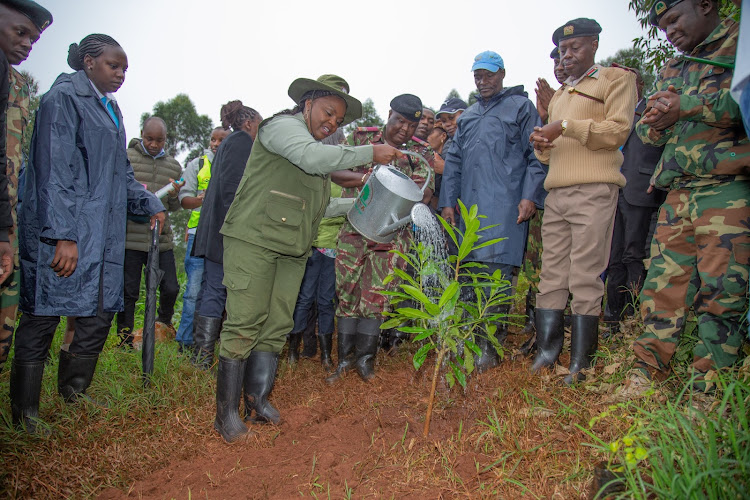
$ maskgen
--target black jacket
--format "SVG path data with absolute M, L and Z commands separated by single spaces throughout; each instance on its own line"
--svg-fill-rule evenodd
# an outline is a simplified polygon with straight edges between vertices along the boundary
M 651 177 L 661 157 L 663 148 L 644 144 L 638 136 L 634 126 L 623 148 L 624 161 L 621 168 L 621 172 L 625 177 L 627 182 L 622 191 L 626 201 L 632 205 L 644 207 L 657 207 L 662 204 L 666 196 L 666 192 L 656 189 L 650 194 L 647 193 Z M 643 98 L 637 105 L 634 123 L 638 123 L 646 106 L 646 102 Z
M 195 237 L 192 256 L 206 258 L 217 263 L 223 263 L 223 238 L 220 231 L 245 169 L 253 143 L 251 136 L 245 131 L 238 130 L 226 137 L 217 151 L 211 166 L 211 177 L 201 209 L 201 214 Z

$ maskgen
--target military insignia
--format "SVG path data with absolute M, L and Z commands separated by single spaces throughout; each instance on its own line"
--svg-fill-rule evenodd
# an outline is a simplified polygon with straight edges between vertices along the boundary
M 660 1 L 656 3 L 654 7 L 656 15 L 659 16 L 663 14 L 666 10 L 668 10 L 666 5 L 664 1 Z
M 599 71 L 598 67 L 593 67 L 586 75 L 586 76 L 591 77 L 595 76 L 598 72 Z
M 416 111 L 415 114 L 415 118 L 420 118 L 421 114 L 421 111 Z
M 572 25 L 568 25 L 563 28 L 563 35 L 565 36 L 569 36 L 574 34 L 574 26 Z
M 45 22 L 42 26 L 40 32 L 44 31 L 49 25 L 50 23 L 49 21 L 45 21 Z

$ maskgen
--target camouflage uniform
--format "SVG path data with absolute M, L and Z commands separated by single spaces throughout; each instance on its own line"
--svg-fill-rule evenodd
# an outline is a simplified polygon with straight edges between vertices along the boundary
M 16 69 L 11 68 L 10 77 L 10 85 L 7 115 L 7 170 L 8 186 L 13 226 L 9 234 L 11 244 L 15 250 L 14 257 L 14 269 L 11 278 L 0 287 L 0 371 L 8 355 L 15 327 L 17 313 L 20 273 L 18 254 L 18 244 L 16 231 L 17 225 L 17 216 L 16 207 L 18 200 L 18 176 L 23 160 L 22 148 L 24 136 L 24 131 L 29 121 L 29 114 L 30 94 L 27 82 Z
M 739 328 L 748 302 L 746 298 L 750 257 L 750 143 L 743 129 L 739 107 L 729 93 L 733 71 L 716 66 L 679 59 L 667 61 L 656 84 L 659 91 L 673 84 L 680 95 L 680 119 L 671 127 L 660 132 L 640 122 L 636 129 L 644 143 L 665 146 L 663 155 L 653 177 L 654 184 L 670 190 L 660 212 L 652 244 L 647 276 L 640 298 L 645 331 L 634 345 L 635 353 L 641 361 L 653 368 L 666 371 L 683 329 L 689 307 L 693 307 L 698 318 L 697 334 L 701 342 L 694 348 L 693 368 L 700 373 L 732 365 L 736 360 L 743 335 Z M 726 63 L 733 63 L 737 47 L 738 27 L 734 21 L 725 20 L 689 55 Z
M 392 242 L 383 244 L 368 240 L 356 231 L 347 220 L 342 227 L 339 234 L 335 267 L 336 271 L 336 286 L 339 302 L 337 313 L 338 317 L 373 318 L 382 319 L 388 305 L 388 298 L 378 293 L 386 289 L 383 281 L 394 267 L 404 268 L 405 262 L 389 251 L 396 249 L 404 252 L 408 250 L 411 238 L 411 229 L 407 226 L 399 230 Z M 429 166 L 410 156 L 406 156 L 396 162 L 397 168 L 420 185 L 425 183 Z M 359 127 L 348 139 L 350 145 L 385 144 L 384 131 L 376 127 Z M 432 157 L 432 150 L 410 140 L 404 149 L 421 154 L 429 162 Z M 357 188 L 343 188 L 341 198 L 356 198 L 360 192 Z M 374 164 L 369 164 L 353 169 L 358 173 L 364 175 Z M 388 289 L 393 289 L 396 285 L 395 281 L 388 284 Z M 430 189 L 434 186 L 431 176 Z

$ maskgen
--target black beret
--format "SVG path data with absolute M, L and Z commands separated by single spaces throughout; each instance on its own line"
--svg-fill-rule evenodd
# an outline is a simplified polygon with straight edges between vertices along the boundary
M 19 12 L 29 18 L 38 29 L 41 34 L 52 22 L 53 20 L 52 14 L 46 9 L 32 0 L 0 0 L 0 4 L 4 5 Z
M 555 30 L 553 34 L 553 42 L 555 46 L 559 46 L 559 41 L 571 38 L 587 36 L 595 36 L 602 32 L 602 28 L 595 20 L 586 18 L 580 18 L 569 21 Z
M 416 122 L 420 121 L 423 109 L 422 103 L 419 97 L 411 94 L 402 94 L 392 99 L 390 106 L 392 110 L 397 112 L 409 121 Z
M 651 25 L 659 27 L 659 21 L 664 14 L 670 9 L 684 0 L 657 0 L 653 5 L 650 10 L 649 17 L 649 21 Z
M 551 52 L 550 54 L 550 58 L 553 59 L 560 59 L 559 47 L 555 47 Z

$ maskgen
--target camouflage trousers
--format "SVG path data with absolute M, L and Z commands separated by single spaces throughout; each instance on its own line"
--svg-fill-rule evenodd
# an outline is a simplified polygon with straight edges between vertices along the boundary
M 379 293 L 386 290 L 394 290 L 398 283 L 396 279 L 385 285 L 384 280 L 394 268 L 405 269 L 405 262 L 396 254 L 389 251 L 394 249 L 406 251 L 410 234 L 406 228 L 401 229 L 392 243 L 381 244 L 367 239 L 358 233 L 347 221 L 339 233 L 335 266 L 336 278 L 336 289 L 339 301 L 337 316 L 342 317 L 371 318 L 382 319 L 389 306 L 389 298 Z
M 737 359 L 743 336 L 741 326 L 748 301 L 747 296 L 750 260 L 750 184 L 741 180 L 717 185 L 671 190 L 661 208 L 652 244 L 647 276 L 640 297 L 645 332 L 635 341 L 634 350 L 637 357 L 652 368 L 665 372 L 675 351 L 687 317 L 688 309 L 693 307 L 697 318 L 697 333 L 699 340 L 693 351 L 693 369 L 700 373 L 732 365 Z
M 16 323 L 19 297 L 20 267 L 18 253 L 18 244 L 16 236 L 16 227 L 14 227 L 10 235 L 10 242 L 14 249 L 14 268 L 11 276 L 0 288 L 0 373 L 7 359 L 12 342 Z
M 527 242 L 522 270 L 528 282 L 529 287 L 528 292 L 531 301 L 531 305 L 535 305 L 541 271 L 542 241 L 541 233 L 544 210 L 538 209 L 529 221 L 529 228 Z

